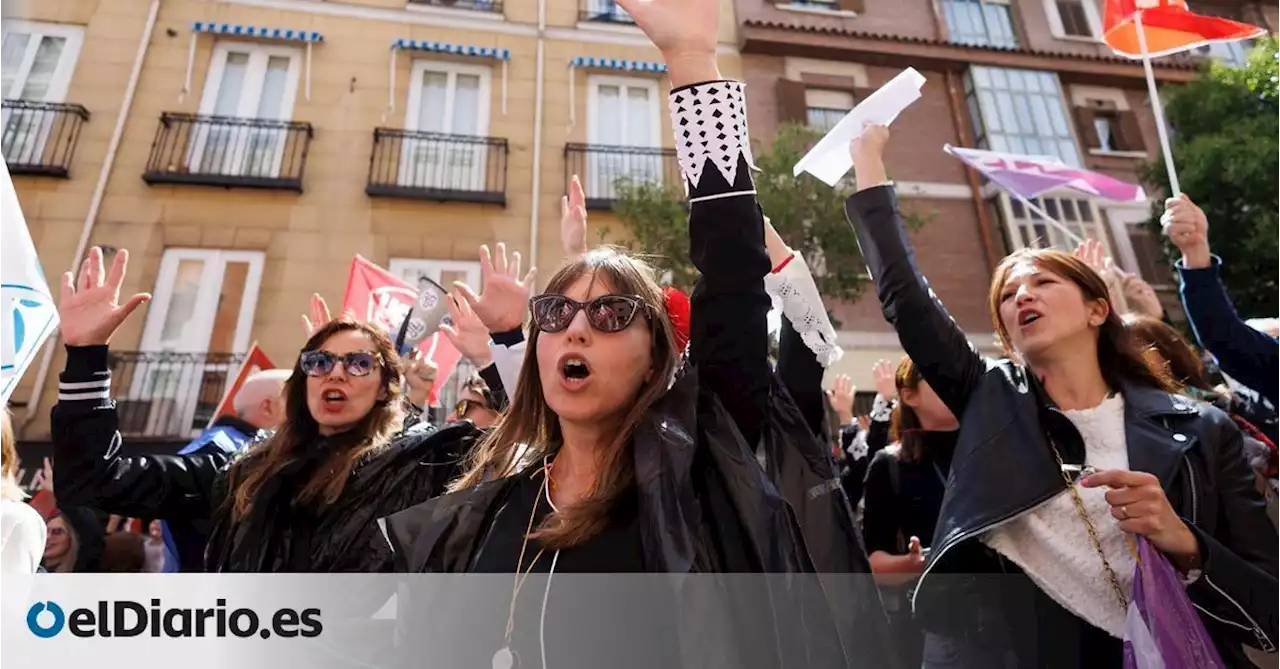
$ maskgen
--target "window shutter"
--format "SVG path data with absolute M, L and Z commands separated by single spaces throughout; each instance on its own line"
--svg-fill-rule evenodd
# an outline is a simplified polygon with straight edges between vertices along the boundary
M 864 0 L 838 0 L 838 4 L 841 10 L 854 12 L 860 14 L 864 12 L 865 6 Z
M 806 89 L 803 82 L 783 78 L 777 80 L 776 89 L 778 116 L 778 124 L 792 122 L 802 124 L 807 123 L 807 108 L 805 94 Z
M 1118 113 L 1121 147 L 1123 151 L 1145 152 L 1146 148 L 1136 113 L 1132 111 L 1126 111 Z
M 1073 107 L 1073 115 L 1077 123 L 1080 138 L 1086 149 L 1101 149 L 1102 145 L 1095 126 L 1095 111 L 1087 107 Z

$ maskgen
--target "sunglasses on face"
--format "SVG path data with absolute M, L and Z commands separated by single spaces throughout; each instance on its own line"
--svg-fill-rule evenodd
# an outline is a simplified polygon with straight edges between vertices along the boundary
M 354 377 L 362 377 L 368 375 L 381 364 L 380 355 L 374 352 L 358 351 L 340 355 L 321 350 L 304 351 L 300 357 L 299 366 L 306 375 L 313 377 L 321 377 L 330 374 L 340 361 L 347 374 Z
M 530 301 L 533 323 L 541 332 L 556 333 L 566 330 L 580 309 L 585 311 L 589 324 L 598 331 L 605 333 L 617 333 L 629 327 L 637 314 L 642 312 L 646 307 L 644 300 L 636 296 L 614 295 L 604 295 L 588 302 L 579 302 L 562 295 L 546 294 L 534 298 Z
M 474 409 L 491 411 L 492 409 L 484 403 L 479 401 L 467 399 L 463 399 L 458 402 L 454 410 L 454 415 L 460 420 L 465 419 L 468 413 Z

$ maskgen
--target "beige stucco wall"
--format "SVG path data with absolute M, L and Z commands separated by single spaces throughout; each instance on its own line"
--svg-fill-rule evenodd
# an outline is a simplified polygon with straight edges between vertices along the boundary
M 200 0 L 163 0 L 90 243 L 130 249 L 131 261 L 125 292 L 154 290 L 162 255 L 170 248 L 208 248 L 264 251 L 266 258 L 251 334 L 277 362 L 291 359 L 301 341 L 299 318 L 312 292 L 319 292 L 335 307 L 340 303 L 350 261 L 356 252 L 384 265 L 392 257 L 474 261 L 478 245 L 502 241 L 526 254 L 536 245 L 544 280 L 562 259 L 558 237 L 558 203 L 565 186 L 564 144 L 587 141 L 587 72 L 569 70 L 568 61 L 579 56 L 659 61 L 660 56 L 638 29 L 614 26 L 596 29 L 577 28 L 578 1 L 548 0 L 541 164 L 533 165 L 536 98 L 537 2 L 506 2 L 504 21 L 483 21 L 465 12 L 410 11 L 398 0 L 353 0 L 319 3 L 285 0 L 275 4 L 291 11 Z M 313 49 L 310 101 L 300 83 L 291 119 L 312 123 L 315 132 L 305 168 L 303 193 L 146 184 L 142 179 L 162 112 L 197 113 L 217 36 L 198 36 L 189 92 L 181 95 L 194 20 L 317 31 L 326 39 Z M 395 110 L 388 110 L 389 45 L 397 37 L 509 49 L 506 114 L 501 111 L 501 67 L 496 61 L 466 60 L 492 66 L 489 135 L 508 139 L 506 206 L 369 198 L 365 193 L 374 127 L 403 128 L 413 58 L 449 58 L 417 53 L 397 54 Z M 32 0 L 5 4 L 5 17 L 81 25 L 86 32 L 65 101 L 86 106 L 93 118 L 83 127 L 68 180 L 15 176 L 19 197 L 51 285 L 72 261 L 142 35 L 150 4 L 149 0 Z M 741 63 L 732 49 L 735 34 L 732 1 L 722 1 L 721 68 L 727 77 L 741 77 Z M 48 438 L 47 410 L 56 399 L 56 375 L 63 363 L 60 355 L 54 360 L 37 415 L 21 436 L 27 439 Z M 128 321 L 111 345 L 120 351 L 138 348 L 145 319 L 145 308 Z M 530 239 L 535 168 L 540 174 L 539 239 Z M 36 369 L 34 365 L 13 397 L 19 404 L 30 401 Z M 570 124 L 569 76 L 576 77 L 575 123 Z M 663 142 L 673 146 L 662 98 Z M 592 225 L 611 223 L 610 214 L 593 215 Z M 656 76 L 662 97 L 669 89 L 665 76 Z

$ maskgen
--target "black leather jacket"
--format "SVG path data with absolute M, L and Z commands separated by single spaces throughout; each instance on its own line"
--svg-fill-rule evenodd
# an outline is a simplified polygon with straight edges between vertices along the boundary
M 993 611 L 990 599 L 975 600 L 976 609 L 956 612 L 954 593 L 967 587 L 964 578 L 954 575 L 1004 571 L 1005 562 L 976 540 L 991 528 L 1014 518 L 1065 490 L 1065 484 L 1049 443 L 1051 438 L 1066 462 L 1082 463 L 1085 450 L 1077 429 L 1048 400 L 1026 369 L 1009 361 L 985 359 L 972 346 L 933 293 L 917 267 L 890 187 L 881 186 L 856 193 L 845 204 L 870 272 L 875 279 L 884 316 L 896 328 L 901 344 L 933 389 L 960 420 L 960 434 L 928 564 L 915 592 L 914 609 L 926 624 L 952 610 L 952 623 L 978 624 L 1027 614 L 1009 610 Z M 1197 535 L 1203 559 L 1203 575 L 1186 590 L 1225 659 L 1242 659 L 1240 643 L 1274 651 L 1277 625 L 1277 537 L 1243 456 L 1241 432 L 1227 415 L 1212 406 L 1153 388 L 1129 385 L 1118 388 L 1125 400 L 1126 440 L 1131 469 L 1157 474 L 1171 504 Z

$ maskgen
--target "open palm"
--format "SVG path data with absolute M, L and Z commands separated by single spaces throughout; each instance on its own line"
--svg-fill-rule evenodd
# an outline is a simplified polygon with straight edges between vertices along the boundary
M 562 197 L 561 206 L 561 236 L 562 246 L 568 259 L 573 260 L 587 253 L 586 235 L 587 231 L 587 214 L 585 206 L 585 193 L 577 175 L 573 175 L 570 183 L 568 195 Z
M 480 247 L 480 258 L 482 294 L 478 296 L 465 283 L 455 282 L 453 286 L 491 333 L 507 332 L 521 327 L 528 307 L 529 296 L 537 269 L 531 268 L 522 280 L 520 276 L 521 258 L 518 252 L 512 253 L 509 260 L 504 243 L 499 243 L 492 254 L 487 245 Z
M 471 308 L 469 303 L 464 299 L 450 296 L 448 306 L 451 322 L 439 326 L 444 335 L 472 365 L 479 369 L 486 367 L 492 361 L 489 346 L 490 334 L 488 329 Z
M 618 0 L 618 4 L 623 7 L 652 42 L 667 58 L 694 53 L 714 53 L 716 46 L 719 6 L 718 0 Z
M 81 265 L 78 281 L 70 272 L 63 273 L 60 298 L 58 306 L 61 332 L 66 343 L 71 346 L 107 345 L 118 328 L 129 315 L 141 305 L 151 299 L 151 295 L 144 293 L 135 294 L 123 304 L 119 303 L 120 289 L 127 270 L 128 252 L 122 249 L 117 253 L 109 273 L 104 279 L 104 263 L 102 250 L 95 246 Z

